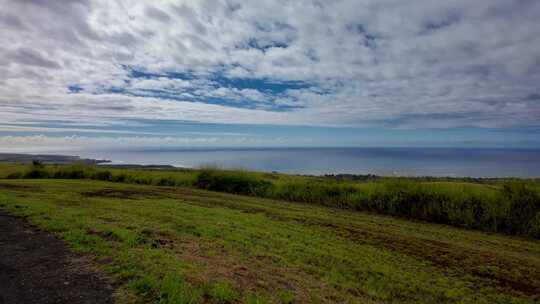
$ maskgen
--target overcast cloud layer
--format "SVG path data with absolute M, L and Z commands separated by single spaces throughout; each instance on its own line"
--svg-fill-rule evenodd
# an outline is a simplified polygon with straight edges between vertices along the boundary
M 4 124 L 21 125 L 47 121 L 91 125 L 119 124 L 130 119 L 176 120 L 215 123 L 236 123 L 411 128 L 479 127 L 496 128 L 536 127 L 540 125 L 540 0 L 465 0 L 443 1 L 423 0 L 277 1 L 178 1 L 0 0 L 0 119 Z

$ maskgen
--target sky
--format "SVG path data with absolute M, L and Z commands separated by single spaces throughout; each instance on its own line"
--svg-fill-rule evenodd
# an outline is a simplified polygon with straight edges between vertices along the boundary
M 507 147 L 540 148 L 540 0 L 409 0 L 364 0 L 308 1 L 260 0 L 256 1 L 214 0 L 189 1 L 73 0 L 0 0 L 0 151 L 37 152 L 58 149 L 120 148 L 278 146 L 320 146 Z

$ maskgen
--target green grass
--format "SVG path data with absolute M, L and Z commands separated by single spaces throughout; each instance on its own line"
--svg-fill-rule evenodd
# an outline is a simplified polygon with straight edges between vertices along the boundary
M 474 179 L 479 183 L 470 183 L 471 179 L 399 178 L 382 178 L 368 177 L 366 182 L 362 182 L 324 177 L 314 177 L 232 170 L 220 170 L 209 168 L 197 170 L 180 169 L 174 170 L 145 170 L 106 168 L 76 165 L 70 166 L 44 166 L 39 165 L 27 166 L 0 165 L 0 176 L 11 179 L 26 178 L 91 179 L 136 184 L 183 187 L 193 187 L 208 190 L 290 201 L 350 210 L 375 212 L 401 217 L 481 230 L 540 238 L 540 187 L 536 180 L 515 180 Z
M 74 249 L 94 256 L 99 267 L 113 277 L 127 294 L 132 294 L 142 303 L 464 303 L 534 303 L 540 300 L 540 244 L 537 240 L 493 234 L 363 212 L 354 212 L 321 206 L 280 201 L 201 190 L 185 187 L 162 187 L 147 185 L 133 185 L 91 180 L 26 179 L 0 181 L 0 208 L 25 217 L 35 224 L 64 238 Z M 130 297 L 119 296 L 118 302 L 127 302 Z

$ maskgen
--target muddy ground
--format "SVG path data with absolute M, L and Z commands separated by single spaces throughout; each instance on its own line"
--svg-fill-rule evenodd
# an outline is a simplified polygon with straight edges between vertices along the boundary
M 113 287 L 94 270 L 91 258 L 71 252 L 63 241 L 30 225 L 23 219 L 8 214 L 0 209 L 0 304 L 16 304 L 21 303 L 30 304 L 37 303 L 42 304 L 85 303 L 113 303 Z

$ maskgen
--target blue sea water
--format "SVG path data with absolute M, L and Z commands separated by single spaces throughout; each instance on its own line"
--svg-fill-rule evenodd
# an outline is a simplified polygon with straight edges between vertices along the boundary
M 122 151 L 102 151 L 96 152 L 86 151 L 77 153 L 84 157 L 108 159 L 118 164 L 139 164 L 172 165 L 182 167 L 197 167 L 210 165 L 225 168 L 240 168 L 261 171 L 275 171 L 287 173 L 320 175 L 330 173 L 373 174 L 388 176 L 428 176 L 477 177 L 540 177 L 540 149 L 448 148 L 198 148 L 188 149 L 181 149 Z

